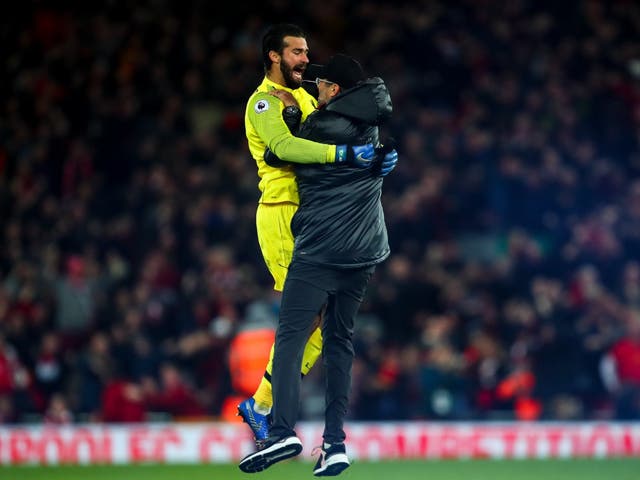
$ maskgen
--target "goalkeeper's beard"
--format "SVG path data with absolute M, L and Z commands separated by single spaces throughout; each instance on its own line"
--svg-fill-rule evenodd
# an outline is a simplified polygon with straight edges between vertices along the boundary
M 302 83 L 293 77 L 292 73 L 295 67 L 292 67 L 282 61 L 280 64 L 280 68 L 286 87 L 292 89 L 296 89 L 300 87 Z

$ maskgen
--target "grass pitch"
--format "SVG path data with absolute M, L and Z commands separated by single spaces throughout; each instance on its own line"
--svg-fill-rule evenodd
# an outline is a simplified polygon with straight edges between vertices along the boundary
M 374 462 L 354 461 L 351 467 L 338 477 L 345 480 L 554 480 L 640 480 L 640 458 L 596 460 L 581 459 L 563 460 L 469 460 L 389 461 Z M 5 480 L 236 480 L 294 480 L 314 477 L 312 473 L 313 463 L 292 460 L 283 462 L 257 474 L 243 474 L 235 464 L 189 465 L 78 466 L 62 466 L 40 467 L 32 466 L 0 467 L 0 479 Z

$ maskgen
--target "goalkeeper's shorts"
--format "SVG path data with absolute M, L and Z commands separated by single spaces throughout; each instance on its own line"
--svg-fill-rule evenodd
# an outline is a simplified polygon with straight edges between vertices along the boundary
M 274 290 L 282 291 L 292 257 L 294 245 L 294 239 L 291 230 L 291 222 L 298 206 L 289 202 L 273 204 L 258 204 L 256 215 L 256 223 L 258 240 L 264 260 L 275 282 Z

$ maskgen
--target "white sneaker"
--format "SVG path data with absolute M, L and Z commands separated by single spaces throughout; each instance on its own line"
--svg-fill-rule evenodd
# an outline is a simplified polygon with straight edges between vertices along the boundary
M 344 470 L 350 466 L 350 462 L 346 454 L 346 449 L 344 443 L 338 444 L 324 444 L 323 447 L 319 447 L 314 450 L 313 454 L 320 453 L 320 455 L 312 473 L 316 476 L 337 476 Z
M 239 469 L 246 473 L 254 473 L 262 471 L 268 468 L 272 465 L 278 462 L 295 456 L 301 453 L 303 448 L 300 439 L 295 436 L 291 436 L 280 439 L 268 439 L 262 449 L 255 452 L 244 457 L 239 464 Z

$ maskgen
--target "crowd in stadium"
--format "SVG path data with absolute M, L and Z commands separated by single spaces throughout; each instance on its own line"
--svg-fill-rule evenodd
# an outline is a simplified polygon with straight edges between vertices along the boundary
M 226 399 L 235 395 L 228 365 L 229 345 L 236 334 L 252 322 L 277 324 L 279 299 L 260 255 L 255 232 L 258 173 L 247 148 L 243 122 L 245 102 L 263 77 L 259 38 L 270 21 L 291 21 L 307 29 L 311 62 L 321 62 L 339 50 L 360 59 L 368 74 L 384 77 L 393 98 L 394 114 L 383 135 L 397 139 L 399 166 L 385 179 L 383 198 L 392 254 L 376 271 L 358 320 L 350 418 L 360 420 L 632 419 L 640 415 L 640 35 L 640 5 L 631 1 L 534 2 L 530 1 L 397 2 L 312 0 L 288 9 L 282 2 L 264 2 L 250 16 L 234 10 L 224 19 L 210 2 L 109 2 L 104 10 L 35 2 L 22 6 L 14 22 L 2 27 L 0 89 L 0 422 L 142 421 L 157 418 L 221 418 Z M 324 396 L 320 363 L 303 382 L 303 418 L 322 419 Z

